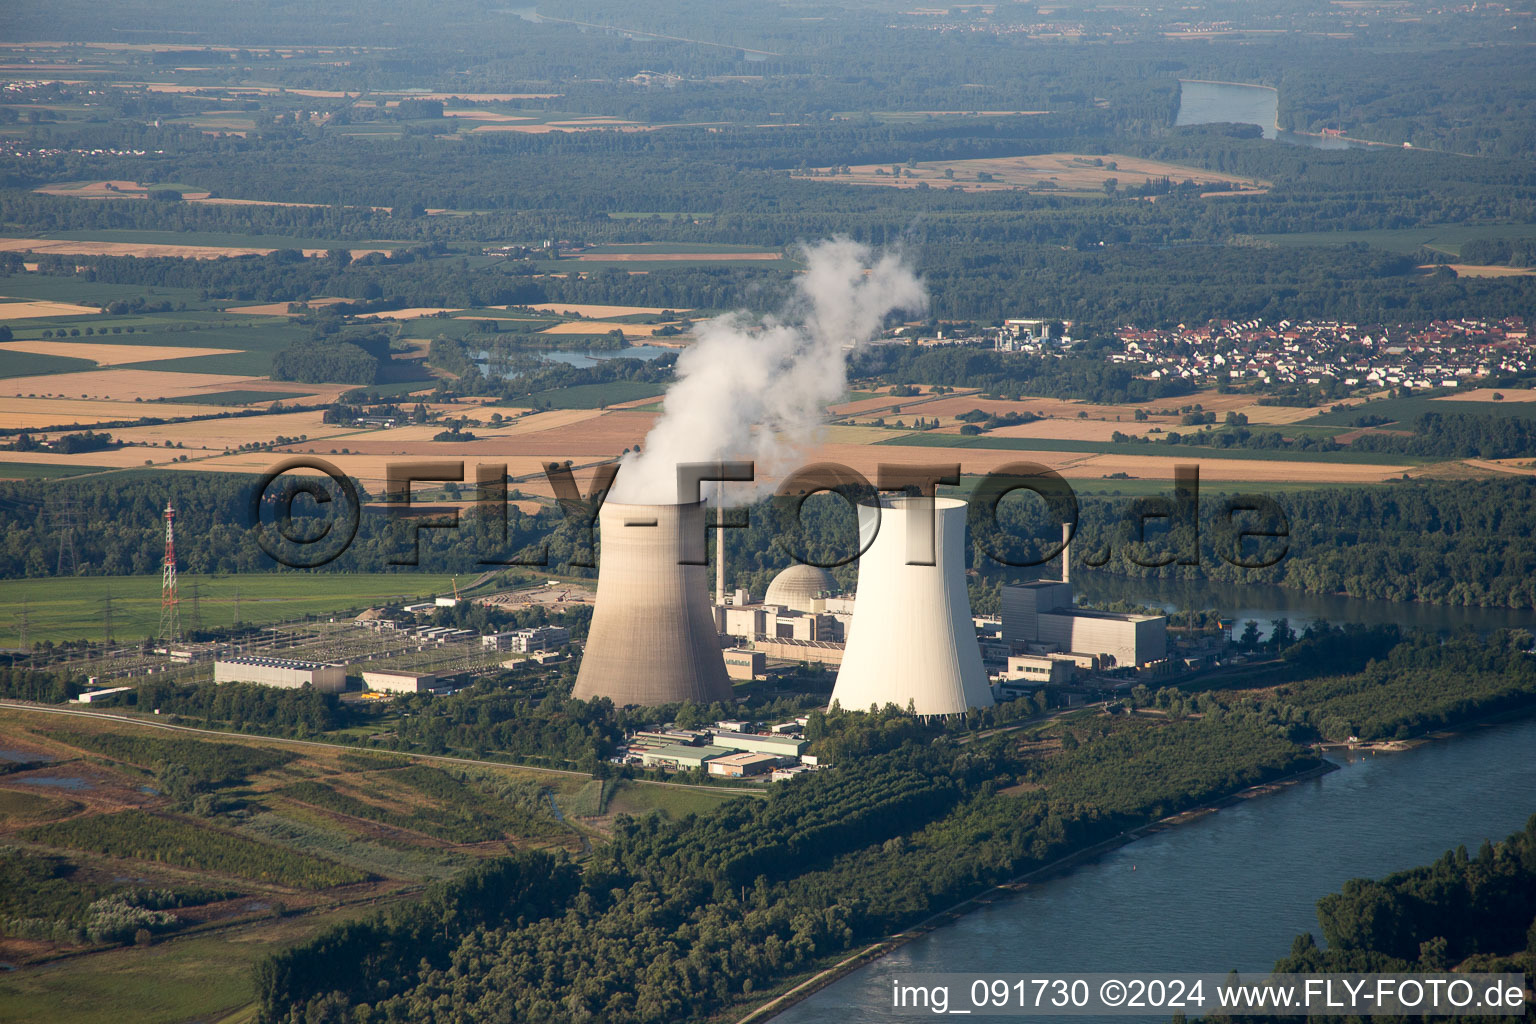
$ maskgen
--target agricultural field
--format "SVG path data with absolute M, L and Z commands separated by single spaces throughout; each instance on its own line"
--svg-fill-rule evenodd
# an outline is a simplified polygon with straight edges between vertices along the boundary
M 0 461 L 0 480 L 54 479 L 108 471 L 113 467 L 79 464 L 68 464 L 32 463 Z
M 149 1020 L 221 1019 L 251 1001 L 250 967 L 258 960 L 331 924 L 357 917 L 513 845 L 581 850 L 581 834 L 555 817 L 549 801 L 575 797 L 585 780 L 484 764 L 459 768 L 403 756 L 366 754 L 349 749 L 177 732 L 123 720 L 0 709 L 0 751 L 14 768 L 0 779 L 0 958 L 9 968 L 0 980 L 7 1021 L 121 1021 L 125 997 Z
M 1504 400 L 1493 401 L 1491 389 L 1484 394 L 1479 392 L 1453 393 L 1444 395 L 1378 399 L 1337 411 L 1323 412 L 1300 422 L 1307 424 L 1330 426 L 1352 426 L 1363 416 L 1385 417 L 1389 421 L 1406 423 L 1425 413 L 1451 414 L 1462 413 L 1499 417 L 1528 418 L 1534 416 L 1530 404 L 1536 397 L 1519 389 L 1509 389 Z
M 0 412 L 0 428 L 33 429 L 56 425 L 89 426 L 96 423 L 129 420 L 145 417 L 169 417 L 219 414 L 230 410 L 214 400 L 214 393 L 204 397 L 185 397 L 170 399 L 165 403 L 76 399 L 8 398 Z M 246 394 L 261 395 L 253 391 Z
M 1391 464 L 1379 464 L 1301 461 L 1295 453 L 1283 453 L 1282 458 L 1219 458 L 1203 448 L 1183 455 L 1176 447 L 1170 455 L 1153 448 L 1143 455 L 1138 445 L 1113 453 L 1065 450 L 1070 445 L 1090 447 L 1090 442 L 1038 442 L 1027 439 L 999 439 L 992 445 L 965 446 L 978 439 L 930 433 L 916 433 L 900 439 L 905 443 L 849 444 L 826 442 L 806 453 L 805 461 L 835 461 L 851 467 L 873 480 L 879 464 L 931 465 L 940 454 L 933 449 L 943 448 L 943 460 L 959 463 L 964 474 L 988 474 L 1014 462 L 1029 461 L 1045 465 L 1071 481 L 1140 478 L 1172 481 L 1175 467 L 1198 462 L 1202 481 L 1223 482 L 1251 481 L 1262 482 L 1306 481 L 1316 485 L 1381 482 L 1418 469 L 1421 461 L 1399 457 Z
M 1019 190 L 1103 194 L 1111 180 L 1121 189 L 1168 179 L 1176 184 L 1190 180 L 1199 185 L 1223 185 L 1251 193 L 1265 191 L 1268 183 L 1190 166 L 1113 154 L 1094 156 L 1069 153 L 1052 153 L 1019 157 L 918 161 L 906 165 L 870 164 L 824 168 L 796 175 L 811 180 L 844 184 L 906 188 L 956 188 L 970 193 Z M 893 167 L 900 167 L 900 178 L 892 173 Z
M 290 621 L 310 614 L 323 615 L 395 601 L 418 599 L 451 592 L 454 583 L 449 576 L 413 572 L 357 574 L 282 571 L 217 577 L 182 574 L 179 581 L 182 623 L 191 628 L 194 614 L 205 628 Z M 93 576 L 12 580 L 6 584 L 8 614 L 0 624 L 0 647 L 19 644 L 19 614 L 25 609 L 31 642 L 104 639 L 107 602 L 110 595 L 113 634 L 118 641 L 139 639 L 157 632 L 161 608 L 161 580 L 158 576 Z
M 40 375 L 58 374 L 69 375 L 90 369 L 96 365 L 91 360 L 52 354 L 14 351 L 0 352 L 0 390 L 19 380 L 30 383 Z
M 146 258 L 179 258 L 209 260 L 248 255 L 264 255 L 274 251 L 275 247 L 229 246 L 173 243 L 126 242 L 55 238 L 0 238 L 0 252 L 14 252 L 59 255 L 90 256 L 128 256 Z M 352 250 L 354 258 L 369 252 L 380 252 L 388 255 L 392 250 L 388 248 L 370 247 Z M 305 255 L 314 256 L 325 255 L 326 248 L 304 249 Z
M 1528 225 L 1432 224 L 1409 228 L 1316 232 L 1296 232 L 1281 234 L 1259 234 L 1245 236 L 1262 243 L 1283 246 L 1335 246 L 1361 243 L 1391 252 L 1411 256 L 1423 247 L 1455 257 L 1460 255 L 1461 246 L 1468 241 L 1486 239 L 1517 239 L 1533 237 L 1533 227 Z
M 667 310 L 656 307 L 581 304 L 548 302 L 531 305 L 525 308 L 534 310 L 579 318 L 602 319 L 631 316 L 658 316 L 668 313 L 684 314 L 692 311 L 687 309 Z
M 534 405 L 554 409 L 596 409 L 639 400 L 659 398 L 666 388 L 661 385 L 630 381 L 618 381 L 609 383 L 575 386 L 556 390 L 541 392 L 528 396 L 526 400 Z
M 20 320 L 69 316 L 94 316 L 100 313 L 99 309 L 68 303 L 39 300 L 0 300 L 0 321 Z
M 239 349 L 165 346 L 138 344 L 107 344 L 46 341 L 34 341 L 16 341 L 0 343 L 0 352 L 58 356 L 66 358 L 84 360 L 103 367 L 164 361 L 172 359 L 239 354 Z

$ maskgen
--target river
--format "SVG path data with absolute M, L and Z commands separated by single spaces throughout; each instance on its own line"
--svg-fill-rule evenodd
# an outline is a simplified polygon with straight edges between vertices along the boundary
M 1364 143 L 1338 137 L 1313 135 L 1279 130 L 1278 125 L 1278 92 L 1270 87 L 1248 84 L 1181 80 L 1180 104 L 1175 124 L 1180 126 L 1219 123 L 1253 124 L 1261 128 L 1264 138 L 1291 144 L 1325 149 L 1367 148 Z
M 1271 620 L 1285 618 L 1298 631 L 1314 620 L 1371 625 L 1394 623 L 1407 627 L 1448 632 L 1469 628 L 1483 633 L 1503 628 L 1523 628 L 1536 632 L 1536 610 L 1523 609 L 1462 607 L 1354 598 L 1342 595 L 1316 594 L 1273 586 L 1133 578 L 1098 572 L 1074 570 L 1073 585 L 1080 598 L 1095 603 L 1110 603 L 1121 600 L 1159 608 L 1170 613 L 1188 610 L 1217 610 L 1238 634 L 1248 620 L 1258 621 L 1262 635 L 1268 636 Z
M 649 361 L 668 354 L 676 355 L 679 349 L 647 344 L 637 344 L 618 349 L 587 351 L 547 350 L 531 350 L 527 353 L 549 362 L 557 362 L 579 368 L 593 367 L 603 360 L 621 358 Z M 475 358 L 482 373 L 489 373 L 490 355 L 489 350 L 480 350 Z M 504 379 L 513 379 L 519 375 L 515 370 L 504 373 Z
M 947 972 L 1118 971 L 1212 972 L 1269 970 L 1302 931 L 1321 937 L 1314 913 L 1316 899 L 1356 877 L 1374 877 L 1435 860 L 1447 850 L 1465 844 L 1473 854 L 1484 838 L 1500 839 L 1521 828 L 1536 809 L 1536 717 L 1470 729 L 1466 735 L 1431 741 L 1408 751 L 1340 758 L 1341 769 L 1133 842 L 938 929 L 845 977 L 772 1019 L 778 1024 L 872 1024 L 893 1019 L 886 1007 L 893 979 Z

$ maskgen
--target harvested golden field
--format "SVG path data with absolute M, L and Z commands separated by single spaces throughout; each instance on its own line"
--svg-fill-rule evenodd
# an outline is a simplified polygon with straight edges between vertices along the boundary
M 1528 459 L 1505 459 L 1493 460 L 1471 459 L 1466 461 L 1466 465 L 1501 473 L 1524 475 L 1536 475 L 1536 463 Z
M 892 431 L 879 427 L 831 425 L 822 429 L 823 442 L 845 444 L 876 444 L 894 436 Z
M 835 416 L 860 416 L 874 414 L 899 405 L 905 410 L 909 405 L 925 409 L 924 415 L 932 415 L 938 401 L 956 400 L 976 395 L 978 391 L 968 390 L 944 396 L 932 396 L 931 393 L 907 397 L 898 397 L 887 393 L 872 397 L 856 399 L 830 406 L 828 411 Z M 954 412 L 962 412 L 972 408 L 983 407 L 988 403 L 978 399 L 971 399 L 972 404 L 956 408 Z M 996 404 L 1010 408 L 1018 408 L 1015 403 L 1001 402 Z
M 616 305 L 576 304 L 549 302 L 522 307 L 531 310 L 598 319 L 614 317 L 644 315 L 659 315 L 665 313 L 687 313 L 688 309 L 667 310 L 663 308 Z
M 268 303 L 225 308 L 224 312 L 255 315 L 284 316 L 297 316 L 302 314 L 296 313 L 291 313 L 288 308 L 291 303 L 283 302 Z M 306 304 L 312 308 L 319 308 L 353 300 L 339 297 L 323 297 L 308 300 Z
M 851 166 L 846 174 L 825 167 L 795 177 L 845 184 L 914 188 L 921 184 L 937 188 L 955 187 L 972 192 L 1018 190 L 1102 191 L 1110 178 L 1123 188 L 1160 181 L 1164 176 L 1178 183 L 1188 180 L 1204 185 L 1226 183 L 1259 190 L 1269 183 L 1188 166 L 1115 154 L 1097 156 L 1067 153 L 1053 153 L 1030 156 L 918 162 L 914 167 L 902 167 L 901 178 L 891 175 L 892 164 L 870 164 Z
M 68 303 L 39 300 L 13 300 L 0 302 L 0 320 L 14 320 L 40 318 L 59 316 L 79 316 L 100 314 L 101 310 L 97 308 Z
M 33 340 L 0 343 L 0 351 L 10 351 L 52 355 L 90 360 L 103 367 L 199 356 L 229 354 L 240 351 L 226 348 L 212 348 L 136 345 L 103 344 Z
M 95 398 L 131 402 L 138 398 L 147 401 L 196 395 L 202 393 L 250 388 L 267 383 L 266 379 L 246 376 L 193 373 L 139 369 L 103 369 L 71 373 L 49 374 L 0 380 L 0 394 L 34 397 Z
M 400 454 L 329 454 L 330 443 L 298 446 L 291 451 L 231 453 L 174 465 L 169 468 L 203 471 L 263 474 L 280 462 L 305 450 L 338 467 L 341 471 L 358 479 L 369 492 L 378 493 L 384 489 L 389 466 L 403 461 Z M 410 458 L 416 462 L 430 459 L 455 460 L 462 459 L 466 462 L 465 474 L 472 482 L 475 461 L 508 463 L 511 476 L 530 478 L 512 485 L 523 492 L 553 497 L 543 475 L 544 458 L 507 458 L 492 454 L 468 456 L 448 444 L 435 447 L 453 451 L 417 451 Z M 147 449 L 137 448 L 126 451 L 143 454 Z M 586 481 L 586 474 L 577 473 L 577 480 Z M 431 484 L 416 484 L 420 489 Z M 81 458 L 82 463 L 93 464 Z
M 0 251 L 27 252 L 60 255 L 158 257 L 169 258 L 210 259 L 247 255 L 265 255 L 273 252 L 273 248 L 255 247 L 234 247 L 93 241 L 86 240 L 12 238 L 0 238 Z M 390 255 L 393 250 L 385 248 L 362 248 L 351 250 L 353 258 L 375 252 Z M 304 256 L 323 256 L 327 250 L 305 249 Z
M 586 320 L 580 320 L 556 324 L 538 333 L 548 335 L 582 335 L 605 334 L 617 330 L 627 336 L 638 336 L 649 337 L 664 325 L 634 324 Z
M 444 428 L 440 424 L 412 425 L 373 431 L 350 431 L 344 436 L 332 436 L 320 443 L 313 440 L 318 435 L 311 430 L 311 441 L 294 449 L 304 448 L 325 455 L 333 447 L 368 457 L 391 456 L 400 459 L 439 459 L 477 461 L 529 460 L 542 461 L 584 460 L 613 457 L 642 440 L 657 414 L 633 411 L 562 410 L 522 420 L 507 428 L 474 427 L 475 441 L 437 442 L 430 439 Z
M 530 116 L 520 116 L 479 109 L 468 109 L 450 110 L 446 109 L 442 112 L 444 117 L 456 118 L 495 123 L 527 122 L 534 119 Z
M 716 252 L 682 253 L 669 252 L 665 253 L 582 253 L 569 258 L 585 262 L 683 262 L 778 261 L 784 258 L 781 253 L 767 252 Z
M 147 186 L 131 180 L 102 180 L 104 181 L 59 183 L 36 188 L 35 193 L 83 199 L 124 198 L 143 198 L 147 193 Z
M 1495 394 L 1502 396 L 1501 401 L 1522 403 L 1527 402 L 1536 402 L 1536 389 L 1508 388 L 1493 389 L 1489 388 L 1477 388 L 1436 397 L 1436 401 L 1454 402 L 1459 401 L 1474 401 L 1483 402 L 1494 401 Z
M 506 93 L 465 93 L 443 92 L 413 92 L 409 93 L 385 92 L 380 95 L 399 96 L 412 99 L 437 100 L 445 102 L 458 101 L 471 103 L 510 102 L 533 99 L 550 99 L 559 98 L 564 94 Z M 320 95 L 302 90 L 290 90 L 303 95 Z
M 252 442 L 268 442 L 279 436 L 295 437 L 306 435 L 311 439 L 355 432 L 353 428 L 324 424 L 322 410 L 307 411 L 250 417 L 240 417 L 124 428 L 112 432 L 115 438 L 131 443 L 161 446 L 167 441 L 184 445 L 184 451 L 193 449 L 219 451 Z
M 393 310 L 375 311 L 366 315 L 389 320 L 405 320 L 416 319 L 435 315 L 439 313 L 448 313 L 461 312 L 463 308 L 429 307 L 410 307 Z
M 0 410 L 0 429 L 27 429 L 58 425 L 76 425 L 84 427 L 99 423 L 128 420 L 144 417 L 177 417 L 211 415 L 230 411 L 228 406 L 149 402 L 141 403 L 99 400 L 20 398 L 8 398 Z
M 183 197 L 184 201 L 213 205 L 244 206 L 261 206 L 315 209 L 324 208 L 319 204 L 301 203 L 266 200 L 243 199 L 205 195 L 199 196 L 188 194 Z M 232 131 L 227 134 L 245 134 L 242 132 Z
M 546 430 L 569 427 L 595 419 L 602 414 L 598 409 L 556 409 L 525 416 L 497 428 L 484 428 L 496 436 L 512 436 Z M 499 411 L 508 407 L 500 406 L 484 406 L 479 414 L 482 419 L 492 411 Z
M 88 452 L 69 455 L 50 452 L 4 452 L 4 457 L 0 462 L 66 466 L 95 466 L 124 469 L 145 467 L 148 462 L 160 467 L 169 462 L 178 454 L 170 450 L 153 451 L 135 445 L 122 448 Z M 198 463 L 181 464 L 196 467 Z
M 482 123 L 470 130 L 475 133 L 486 132 L 514 132 L 530 134 L 544 134 L 556 132 L 589 131 L 606 129 L 611 130 L 616 129 L 626 131 L 650 130 L 650 126 L 640 126 L 626 123 L 621 126 L 602 124 L 560 124 L 546 123 L 534 124 Z
M 1491 265 L 1449 264 L 1449 268 L 1455 272 L 1458 277 L 1473 277 L 1494 278 L 1536 275 L 1536 268 Z
M 1370 483 L 1398 477 L 1416 467 L 1402 466 L 1185 457 L 1068 453 L 1044 451 L 858 445 L 828 442 L 809 452 L 802 462 L 829 460 L 842 463 L 874 479 L 879 463 L 910 465 L 958 462 L 964 474 L 983 474 L 1014 462 L 1034 462 L 1051 468 L 1069 479 L 1100 479 L 1120 472 L 1132 478 L 1172 481 L 1175 465 L 1199 464 L 1202 481 L 1301 482 L 1324 483 Z

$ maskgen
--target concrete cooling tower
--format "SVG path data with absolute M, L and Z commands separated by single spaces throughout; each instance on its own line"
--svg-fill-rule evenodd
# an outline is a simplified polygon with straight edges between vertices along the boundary
M 598 516 L 601 544 L 596 605 L 573 696 L 581 700 L 607 696 L 617 705 L 651 706 L 685 700 L 708 702 L 731 699 L 732 692 L 718 640 L 707 589 L 707 566 L 681 564 L 687 552 L 700 562 L 705 548 L 704 504 L 643 505 L 604 502 Z
M 964 574 L 965 502 L 949 498 L 934 498 L 932 519 L 926 514 L 926 498 L 882 498 L 876 536 L 859 560 L 856 600 L 846 648 L 832 696 L 844 709 L 859 710 L 890 704 L 924 715 L 951 715 L 994 704 L 972 621 Z M 874 506 L 859 506 L 861 545 L 877 525 Z M 932 522 L 934 531 L 931 555 L 934 565 L 912 565 L 907 562 L 930 557 L 925 534 Z

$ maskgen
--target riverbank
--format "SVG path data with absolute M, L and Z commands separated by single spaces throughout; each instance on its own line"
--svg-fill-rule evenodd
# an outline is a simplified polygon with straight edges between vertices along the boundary
M 1077 851 L 993 887 L 933 915 L 914 926 L 871 945 L 828 967 L 736 1020 L 735 1024 L 760 1024 L 863 966 L 980 908 L 1021 892 L 1030 885 L 1066 873 L 1078 865 L 1143 838 L 1175 828 L 1239 803 L 1278 792 L 1337 770 L 1339 766 L 1324 758 L 1313 767 L 1283 778 L 1245 788 L 1227 796 L 1127 831 Z

